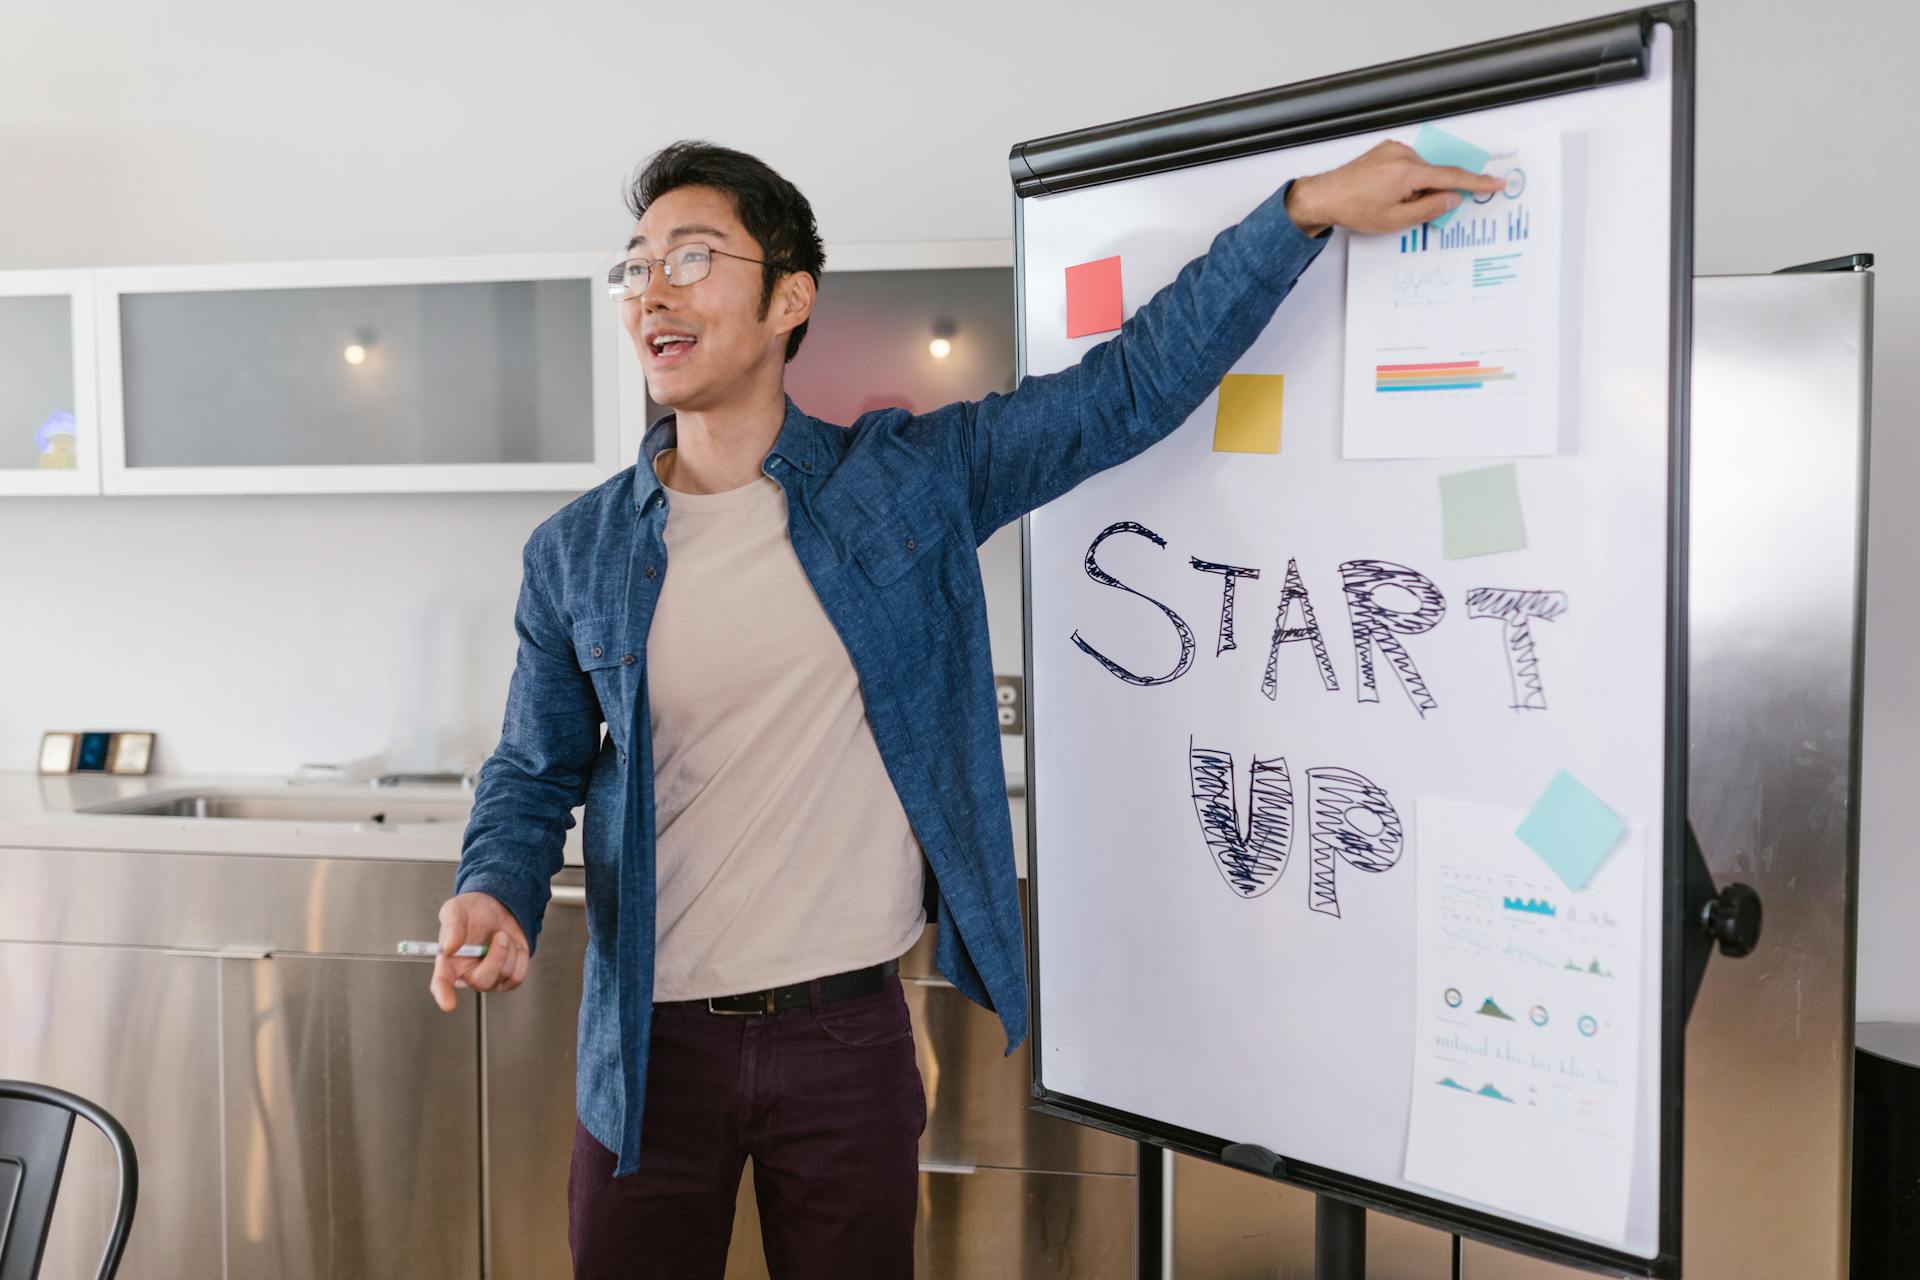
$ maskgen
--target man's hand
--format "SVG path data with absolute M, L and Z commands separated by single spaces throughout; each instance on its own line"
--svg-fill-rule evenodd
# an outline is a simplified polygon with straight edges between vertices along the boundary
M 1494 193 L 1504 188 L 1504 178 L 1475 174 L 1459 167 L 1427 165 L 1412 148 L 1389 139 L 1339 168 L 1296 180 L 1287 197 L 1287 212 L 1306 235 L 1317 235 L 1335 224 L 1365 234 L 1396 232 L 1440 216 L 1460 203 L 1459 191 Z
M 436 958 L 429 990 L 442 1012 L 452 1012 L 456 1006 L 456 986 L 487 992 L 506 992 L 523 983 L 530 963 L 530 952 L 524 933 L 511 913 L 492 895 L 471 891 L 448 899 L 439 911 L 441 955 Z M 471 944 L 488 944 L 487 954 L 481 957 L 460 957 L 453 954 L 459 947 Z

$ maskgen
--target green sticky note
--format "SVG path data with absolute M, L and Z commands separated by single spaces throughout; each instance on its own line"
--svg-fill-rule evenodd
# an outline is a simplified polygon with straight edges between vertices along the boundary
M 1491 153 L 1429 124 L 1422 124 L 1414 143 L 1414 150 L 1430 165 L 1459 167 L 1475 173 L 1481 172 L 1491 157 Z M 1444 226 L 1458 211 L 1457 207 L 1430 221 L 1429 225 L 1436 228 Z M 1461 190 L 1462 203 L 1471 198 L 1471 194 Z
M 1443 525 L 1443 559 L 1453 560 L 1522 549 L 1527 545 L 1520 503 L 1515 464 L 1509 463 L 1439 477 Z
M 1528 846 L 1575 892 L 1582 890 L 1627 829 L 1623 822 L 1592 792 L 1567 771 L 1559 771 L 1514 833 Z
M 1217 404 L 1213 447 L 1215 451 L 1275 454 L 1280 452 L 1284 385 L 1284 375 L 1228 374 L 1221 383 Z

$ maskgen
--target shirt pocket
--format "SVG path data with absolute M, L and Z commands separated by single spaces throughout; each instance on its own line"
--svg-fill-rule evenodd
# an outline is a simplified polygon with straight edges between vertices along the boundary
M 946 535 L 946 525 L 928 489 L 921 482 L 882 504 L 870 507 L 863 513 L 859 528 L 850 540 L 851 554 L 863 573 L 875 586 L 888 587 L 912 569 L 938 561 L 937 548 Z

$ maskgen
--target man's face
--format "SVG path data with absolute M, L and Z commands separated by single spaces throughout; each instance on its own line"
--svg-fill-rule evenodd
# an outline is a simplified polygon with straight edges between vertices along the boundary
M 811 280 L 802 272 L 781 279 L 763 316 L 761 307 L 763 267 L 728 254 L 759 260 L 767 255 L 739 222 L 731 197 L 715 188 L 695 186 L 671 190 L 654 201 L 636 226 L 629 257 L 664 258 L 677 246 L 699 241 L 714 250 L 708 276 L 689 286 L 671 284 L 656 260 L 644 292 L 621 303 L 622 319 L 642 364 L 653 401 L 685 412 L 716 408 L 766 376 L 779 377 L 788 333 L 808 317 L 812 301 Z M 691 341 L 663 342 L 669 335 Z

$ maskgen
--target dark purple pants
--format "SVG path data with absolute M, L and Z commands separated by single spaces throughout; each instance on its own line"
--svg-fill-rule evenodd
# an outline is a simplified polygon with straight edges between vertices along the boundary
M 860 1277 L 878 1280 L 912 1276 L 918 1185 L 917 1144 L 928 1114 L 899 976 L 891 974 L 880 992 L 821 1004 L 816 984 L 812 1007 L 765 1015 L 733 1016 L 709 1013 L 699 1001 L 654 1006 L 639 1170 L 629 1177 L 613 1179 L 616 1156 L 577 1124 L 569 1179 L 570 1241 L 577 1280 L 666 1277 L 689 1280 L 723 1277 L 743 1162 L 751 1156 L 765 1254 L 772 1280 Z

